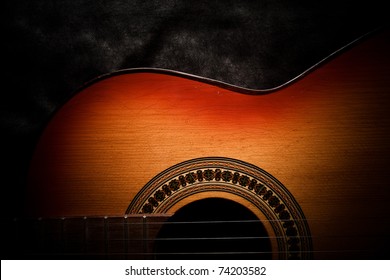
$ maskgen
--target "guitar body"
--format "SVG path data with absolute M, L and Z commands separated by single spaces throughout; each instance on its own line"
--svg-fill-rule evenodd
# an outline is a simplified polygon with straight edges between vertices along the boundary
M 32 217 L 52 218 L 122 216 L 141 220 L 145 216 L 165 221 L 185 206 L 206 198 L 215 198 L 235 201 L 246 208 L 262 221 L 269 236 L 278 237 L 278 225 L 266 223 L 273 215 L 284 222 L 277 207 L 285 204 L 300 235 L 307 235 L 305 250 L 310 250 L 314 259 L 347 259 L 387 258 L 390 247 L 388 237 L 390 226 L 388 203 L 390 196 L 390 144 L 390 85 L 389 34 L 383 33 L 363 42 L 329 61 L 295 82 L 273 91 L 248 94 L 193 79 L 162 73 L 123 73 L 104 78 L 87 86 L 66 103 L 54 116 L 43 133 L 31 163 L 28 186 L 28 214 Z M 272 191 L 276 204 L 259 202 L 265 196 L 255 186 L 256 182 Z M 277 250 L 285 245 L 271 242 L 272 258 L 285 258 Z M 226 175 L 239 174 L 235 186 L 232 178 L 217 180 L 218 167 Z M 162 188 L 175 180 L 182 185 L 176 195 L 174 189 Z M 196 174 L 180 182 L 179 175 L 192 174 Z M 212 170 L 212 180 L 207 180 L 206 170 Z M 157 236 L 160 229 L 156 227 L 151 236 Z M 282 236 L 289 235 L 281 229 Z M 255 180 L 251 189 L 250 180 Z

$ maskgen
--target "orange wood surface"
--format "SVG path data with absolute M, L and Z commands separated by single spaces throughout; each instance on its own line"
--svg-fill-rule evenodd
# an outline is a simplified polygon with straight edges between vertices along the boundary
M 384 33 L 362 42 L 322 65 L 301 79 L 279 90 L 265 94 L 247 95 L 210 84 L 172 75 L 152 73 L 126 73 L 103 79 L 87 87 L 72 98 L 55 114 L 42 135 L 31 164 L 28 186 L 28 214 L 35 216 L 68 216 L 123 215 L 132 199 L 144 185 L 158 173 L 178 163 L 193 158 L 214 156 L 234 158 L 254 164 L 276 177 L 294 196 L 307 218 L 312 235 L 314 252 L 329 251 L 379 250 L 383 246 L 389 246 L 387 239 L 390 221 L 388 206 L 390 199 L 390 150 L 389 146 L 390 124 L 390 85 L 389 34 Z M 320 253 L 314 257 L 323 258 Z

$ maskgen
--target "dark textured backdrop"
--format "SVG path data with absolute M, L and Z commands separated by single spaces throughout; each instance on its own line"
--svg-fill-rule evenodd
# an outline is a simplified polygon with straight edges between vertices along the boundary
M 85 83 L 100 75 L 127 68 L 154 67 L 174 70 L 217 80 L 243 87 L 254 89 L 263 89 L 277 86 L 289 80 L 345 44 L 384 23 L 386 16 L 384 7 L 385 1 L 292 1 L 282 0 L 236 1 L 142 0 L 126 1 L 122 0 L 106 1 L 100 0 L 52 1 L 4 0 L 2 22 L 4 29 L 2 48 L 3 85 L 0 118 L 2 138 L 1 152 L 2 176 L 2 215 L 21 215 L 24 182 L 29 160 L 37 138 L 52 114 Z

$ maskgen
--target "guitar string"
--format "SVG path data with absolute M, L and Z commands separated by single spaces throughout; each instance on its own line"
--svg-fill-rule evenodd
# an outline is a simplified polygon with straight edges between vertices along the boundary
M 109 237 L 109 241 L 141 241 L 139 240 L 148 241 L 164 240 L 168 241 L 203 240 L 234 240 L 257 239 L 286 239 L 287 237 L 283 235 L 267 236 L 227 236 L 183 237 L 168 237 L 162 238 L 158 237 L 154 238 L 141 238 L 131 237 L 131 235 L 140 235 L 139 231 L 135 233 L 131 229 L 118 228 L 114 229 L 108 229 L 110 236 L 119 234 L 128 235 L 128 238 L 115 238 Z M 29 235 L 31 238 L 25 236 L 24 239 L 33 239 L 33 236 L 39 236 L 61 234 L 66 237 L 71 241 L 69 237 L 85 235 L 85 228 L 81 228 L 78 230 L 72 229 L 74 230 L 56 230 L 52 228 L 35 228 L 35 235 L 31 233 L 31 229 L 23 228 L 24 229 L 19 229 L 14 232 L 18 235 L 22 235 L 18 231 L 29 230 Z M 381 238 L 387 238 L 389 234 L 385 233 L 381 234 L 375 233 L 357 233 L 353 235 L 349 234 L 342 234 L 300 235 L 299 234 L 288 236 L 290 238 L 311 238 L 313 239 L 318 238 L 349 238 L 358 239 Z M 89 239 L 96 241 L 108 240 L 106 239 L 93 238 L 94 236 L 98 237 L 100 233 L 102 236 L 105 229 L 103 224 L 99 226 L 88 227 L 89 235 Z M 142 230 L 141 226 L 138 230 Z
M 277 252 L 269 251 L 223 251 L 201 252 L 140 252 L 130 252 L 126 253 L 124 252 L 73 252 L 69 253 L 65 252 L 56 253 L 50 252 L 46 253 L 31 253 L 26 255 L 39 255 L 46 256 L 44 255 L 75 256 L 77 255 L 82 256 L 90 255 L 97 256 L 115 256 L 113 255 L 122 256 L 143 256 L 147 255 L 151 256 L 172 255 L 170 256 L 179 255 L 227 255 L 260 254 L 272 254 L 274 253 L 279 254 L 279 253 L 283 254 L 288 253 L 295 254 L 299 254 L 303 253 L 308 254 L 316 253 L 314 254 L 325 253 L 349 253 L 347 254 L 356 253 L 362 253 L 373 252 L 368 250 L 313 250 L 311 251 L 275 251 Z
M 106 242 L 127 242 L 150 241 L 148 242 L 157 241 L 218 241 L 222 240 L 224 241 L 231 240 L 229 241 L 242 240 L 267 240 L 282 239 L 286 239 L 286 236 L 220 236 L 216 237 L 184 237 L 144 238 L 110 238 L 112 237 L 106 239 L 102 238 L 88 238 L 88 241 L 83 243 Z M 305 235 L 288 236 L 291 238 L 313 238 L 330 239 L 328 238 L 341 239 L 345 238 L 352 239 L 359 239 L 382 238 L 386 238 L 389 236 L 385 234 L 375 235 L 366 234 L 362 235 L 319 235 L 303 236 Z M 39 240 L 34 239 L 30 233 L 30 237 L 16 238 L 9 238 L 3 239 L 8 241 L 16 239 L 19 241 L 42 241 L 43 236 L 34 236 L 39 238 Z M 66 238 L 62 239 L 58 238 L 59 239 L 47 239 L 52 242 L 63 243 L 69 243 L 79 241 L 79 239 L 73 238 Z M 83 233 L 79 234 L 82 235 Z
M 208 239 L 213 241 L 220 240 L 228 241 L 226 240 L 249 239 L 270 239 L 285 238 L 281 236 L 267 237 L 247 237 L 235 237 L 199 238 L 166 238 L 144 239 L 145 238 L 137 239 L 108 239 L 110 251 L 104 252 L 91 252 L 85 251 L 80 253 L 74 252 L 67 253 L 64 251 L 56 253 L 50 252 L 40 254 L 43 256 L 47 255 L 70 256 L 85 256 L 85 255 L 102 256 L 153 256 L 157 257 L 161 255 L 170 256 L 192 256 L 190 255 L 197 256 L 205 255 L 203 256 L 220 255 L 220 256 L 227 255 L 247 255 L 281 253 L 296 253 L 300 254 L 305 253 L 328 254 L 331 253 L 339 255 L 347 252 L 349 256 L 360 253 L 366 253 L 375 254 L 383 252 L 381 251 L 357 250 L 323 250 L 301 251 L 293 252 L 295 251 L 259 252 L 199 252 L 164 252 L 160 253 L 154 252 L 110 252 L 112 248 L 115 248 L 115 245 L 119 246 L 115 241 L 123 243 L 124 242 L 130 242 L 126 245 L 131 247 L 132 243 L 131 241 L 137 242 L 142 241 L 146 242 L 151 241 L 193 241 L 197 239 L 203 241 Z M 98 244 L 102 244 L 108 240 L 105 239 L 88 239 L 80 248 L 97 246 L 96 250 L 100 247 Z M 59 241 L 65 245 L 71 243 L 72 240 L 64 238 L 66 239 Z M 345 235 L 345 238 L 358 238 L 362 239 L 362 236 L 353 236 Z M 326 236 L 320 235 L 321 238 L 327 237 L 334 238 L 338 238 L 341 236 Z M 377 238 L 379 236 L 372 236 L 373 238 Z M 305 237 L 304 235 L 299 237 Z M 308 236 L 313 238 L 314 236 Z M 123 245 L 119 247 L 123 248 Z
M 238 251 L 240 252 L 232 251 L 228 251 L 200 252 L 160 252 L 162 253 L 154 252 L 144 252 L 136 253 L 134 254 L 149 255 L 182 255 L 186 254 L 186 255 L 213 254 L 222 254 L 220 255 L 227 254 L 262 254 L 283 253 L 290 253 L 294 254 L 305 253 L 338 253 L 342 252 L 347 253 L 356 253 L 367 252 L 367 250 L 318 250 L 314 251 L 277 251 L 276 252 L 270 251 Z
M 146 225 L 177 224 L 208 224 L 231 223 L 251 223 L 274 222 L 290 222 L 288 221 L 297 222 L 304 221 L 308 222 L 323 221 L 332 221 L 332 219 L 272 219 L 250 220 L 213 220 L 191 221 L 146 221 L 134 222 L 129 220 L 132 218 L 120 217 L 95 217 L 89 218 L 83 217 L 77 218 L 71 217 L 73 218 L 43 218 L 29 219 L 17 218 L 13 219 L 13 222 L 18 223 L 22 222 L 26 223 L 33 222 L 41 222 L 50 221 L 54 222 L 56 221 L 63 222 L 68 221 L 72 221 L 80 220 L 78 221 L 88 220 L 89 223 L 96 222 L 95 224 L 99 224 L 105 220 L 109 220 L 109 225 L 121 225 L 125 224 L 130 225 Z M 368 220 L 371 222 L 375 220 L 382 222 L 384 219 L 380 217 L 358 218 L 348 217 L 347 221 L 361 221 Z M 122 221 L 114 222 L 113 223 L 112 219 L 123 219 Z M 150 216 L 146 218 L 155 218 Z M 7 223 L 4 220 L 3 223 Z M 336 219 L 339 221 L 341 219 Z
M 273 239 L 285 239 L 285 236 L 221 236 L 217 237 L 170 237 L 158 238 L 160 237 L 154 238 L 130 238 L 126 239 L 120 238 L 108 239 L 111 241 L 185 241 L 208 240 L 241 240 L 260 239 L 264 240 L 268 239 L 272 240 Z M 343 238 L 347 238 L 351 239 L 353 238 L 357 239 L 368 238 L 378 238 L 382 237 L 385 238 L 389 236 L 385 234 L 377 235 L 370 235 L 358 235 L 354 236 L 348 235 L 321 235 L 317 236 L 315 235 L 307 236 L 301 235 L 293 236 L 289 236 L 292 238 L 296 237 L 297 238 L 338 238 L 336 239 Z M 104 239 L 97 239 L 102 241 Z
M 105 256 L 112 255 L 132 256 L 141 255 L 206 255 L 211 255 L 242 254 L 253 254 L 276 253 L 285 253 L 288 251 L 281 251 L 275 252 L 269 251 L 271 252 L 185 252 L 161 253 L 151 252 L 147 253 L 143 252 L 136 253 L 134 252 L 127 252 L 129 253 L 121 252 L 115 253 L 107 252 L 103 253 L 91 252 L 92 253 L 85 252 L 79 254 L 82 255 L 88 254 Z M 294 253 L 343 253 L 368 252 L 371 252 L 367 250 L 324 250 L 320 251 L 299 251 Z M 219 237 L 215 238 L 161 238 L 160 240 L 179 240 L 183 241 L 188 240 L 197 240 L 195 239 L 204 240 L 208 239 L 215 240 L 221 239 L 226 240 L 232 239 L 229 237 Z M 109 242 L 118 241 L 155 241 L 160 239 L 159 238 L 151 239 L 111 239 L 110 237 Z M 97 242 L 107 241 L 106 239 L 89 239 L 83 246 L 93 245 Z M 233 239 L 241 239 L 262 238 L 266 239 L 277 238 L 285 238 L 282 236 L 276 236 L 274 237 L 233 237 Z M 257 220 L 243 220 L 246 222 L 262 222 Z M 363 236 L 348 236 L 344 236 L 349 238 L 353 237 L 356 238 L 360 238 Z M 62 252 L 57 254 L 62 256 L 66 255 L 66 253 Z M 78 255 L 74 251 L 68 254 L 71 255 Z M 243 222 L 240 220 L 236 220 L 234 221 L 227 221 L 230 222 Z M 70 240 L 66 239 L 61 241 L 63 242 L 72 241 Z M 52 252 L 41 255 L 48 255 L 53 254 Z M 202 221 L 209 223 L 214 221 Z M 336 236 L 328 236 L 331 237 L 338 237 Z M 125 224 L 120 223 L 121 226 Z M 227 222 L 225 221 L 218 221 L 221 222 Z M 372 237 L 378 237 L 377 235 Z M 309 237 L 315 237 L 314 235 Z M 322 238 L 326 236 L 321 236 Z M 290 252 L 288 253 L 293 253 L 295 252 Z
M 146 238 L 109 238 L 109 242 L 118 241 L 178 241 L 215 240 L 213 241 L 222 240 L 259 240 L 285 239 L 287 236 L 221 236 L 215 237 L 183 237 L 153 238 L 154 239 Z M 184 222 L 163 222 L 141 223 L 109 223 L 110 236 L 119 232 L 123 234 L 125 227 L 129 227 L 126 231 L 127 235 L 131 234 L 130 230 L 132 225 L 142 225 L 142 227 L 152 224 L 167 224 L 167 223 L 183 225 L 190 224 L 202 224 L 225 223 L 260 223 L 263 221 L 257 220 L 233 220 L 229 221 L 206 221 Z M 343 238 L 364 239 L 386 237 L 386 235 L 378 234 L 368 234 L 346 235 L 336 235 L 326 234 L 324 235 L 316 235 L 306 236 L 300 235 L 292 236 L 290 237 L 305 238 Z M 68 238 L 65 238 L 68 242 L 73 240 L 67 237 L 73 234 L 85 235 L 85 227 L 84 227 L 78 231 L 72 230 L 68 232 L 63 228 L 59 231 L 57 233 L 61 231 L 61 234 Z M 97 230 L 101 228 L 106 230 L 107 224 L 100 224 L 89 225 L 87 226 L 88 230 Z M 91 237 L 90 241 L 107 241 L 107 238 L 103 239 L 97 238 L 93 239 Z M 120 224 L 121 228 L 114 228 L 114 231 L 111 226 L 115 226 Z M 45 233 L 40 232 L 36 235 L 41 235 Z M 61 219 L 63 222 L 70 219 Z M 92 234 L 91 231 L 91 236 L 99 236 Z M 96 221 L 96 219 L 92 219 L 92 221 Z M 91 222 L 91 219 L 87 220 Z M 43 228 L 40 228 L 41 232 Z M 30 240 L 27 237 L 26 240 Z M 58 240 L 59 243 L 62 240 Z M 53 231 L 52 234 L 56 231 Z M 48 233 L 50 233 L 49 229 Z
M 146 226 L 150 230 L 149 225 L 175 224 L 179 225 L 204 224 L 209 224 L 207 225 L 218 223 L 218 224 L 227 223 L 260 223 L 263 221 L 257 220 L 242 220 L 220 221 L 206 221 L 184 222 L 170 222 L 122 223 L 107 223 L 109 224 L 97 223 L 91 224 L 90 218 L 88 221 L 88 225 L 78 225 L 80 229 L 77 231 L 74 227 L 69 229 L 61 228 L 58 232 L 67 236 L 71 234 L 75 234 L 79 233 L 80 235 L 84 234 L 86 229 L 91 230 L 91 235 L 93 236 L 93 230 L 98 231 L 99 229 L 109 230 L 111 235 L 118 232 L 122 233 L 127 226 L 126 231 L 127 235 L 131 234 L 131 230 L 144 228 Z M 239 239 L 283 239 L 287 236 L 231 236 L 233 237 L 225 236 L 220 237 L 182 237 L 160 238 L 160 240 L 182 240 L 180 241 L 189 240 L 204 240 L 208 239 L 213 240 L 219 240 L 228 239 L 232 240 Z M 360 233 L 355 235 L 333 235 L 329 234 L 321 235 L 313 235 L 307 236 L 301 235 L 297 235 L 294 237 L 305 238 L 341 238 L 345 237 L 352 238 L 375 238 L 384 237 L 388 236 L 384 234 L 364 234 Z M 141 238 L 124 238 L 126 239 L 118 238 L 110 238 L 110 241 L 130 240 L 142 240 L 146 241 L 159 240 L 158 238 L 149 239 Z M 48 228 L 43 225 L 38 225 L 40 233 L 36 235 L 42 235 L 44 230 L 50 233 L 50 227 Z M 57 231 L 52 230 L 52 234 Z M 65 218 L 60 221 L 64 222 Z M 37 220 L 41 222 L 45 220 Z M 62 222 L 59 226 L 63 226 Z M 24 223 L 20 226 L 26 225 Z M 94 218 L 92 221 L 96 221 Z M 274 221 L 280 221 L 279 219 Z M 285 221 L 291 221 L 290 219 Z M 97 241 L 99 239 L 93 239 Z M 16 227 L 18 228 L 19 223 Z

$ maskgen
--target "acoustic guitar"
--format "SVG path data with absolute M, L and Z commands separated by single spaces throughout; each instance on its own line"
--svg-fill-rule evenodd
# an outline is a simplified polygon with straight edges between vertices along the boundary
M 135 69 L 104 76 L 88 84 L 59 109 L 48 124 L 36 148 L 29 173 L 26 210 L 30 217 L 13 220 L 14 249 L 24 258 L 180 259 L 213 258 L 251 259 L 381 259 L 389 257 L 390 212 L 388 206 L 390 199 L 390 76 L 389 33 L 382 31 L 344 49 L 298 78 L 276 89 L 253 91 L 178 73 L 153 69 Z

